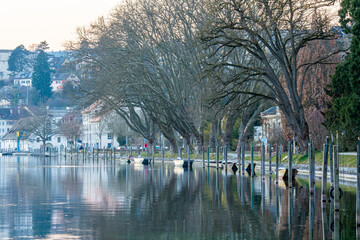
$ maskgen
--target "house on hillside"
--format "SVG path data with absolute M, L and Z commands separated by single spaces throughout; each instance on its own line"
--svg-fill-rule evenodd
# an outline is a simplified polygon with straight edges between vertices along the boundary
M 114 110 L 106 111 L 104 113 L 102 109 L 103 105 L 101 101 L 97 101 L 85 109 L 81 112 L 82 116 L 82 142 L 85 147 L 103 148 L 118 147 L 117 137 L 114 130 L 114 124 L 118 118 Z
M 19 72 L 21 73 L 17 73 L 14 77 L 14 85 L 18 85 L 28 87 L 32 87 L 32 76 L 33 72 Z
M 63 87 L 66 82 L 69 82 L 73 84 L 73 86 L 77 84 L 79 84 L 80 79 L 74 74 L 70 73 L 56 73 L 51 75 L 51 87 L 53 92 L 58 92 L 63 90 Z
M 273 138 L 277 137 L 280 134 L 282 134 L 281 114 L 278 106 L 275 106 L 268 109 L 261 113 L 262 133 L 262 138 L 265 139 L 266 137 L 267 141 L 269 141 Z

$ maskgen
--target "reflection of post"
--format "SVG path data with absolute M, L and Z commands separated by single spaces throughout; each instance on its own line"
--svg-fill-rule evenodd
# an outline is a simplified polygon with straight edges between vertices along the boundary
M 254 178 L 251 178 L 251 209 L 254 210 L 254 205 L 253 207 L 254 201 L 253 203 L 254 199 Z
M 315 199 L 313 195 L 310 195 L 309 200 L 309 240 L 315 239 L 314 238 L 314 228 L 315 212 Z
M 271 205 L 271 199 L 272 195 L 271 197 L 272 193 L 272 178 L 273 177 L 269 176 L 269 186 L 268 190 L 269 194 L 269 201 Z
M 359 228 L 360 226 L 360 137 L 359 139 L 357 149 L 357 186 L 356 203 L 356 221 L 358 228 Z M 357 236 L 359 236 L 360 238 L 360 233 L 359 231 L 360 229 L 358 229 L 357 230 Z
M 276 218 L 278 225 L 280 222 L 280 209 L 279 204 L 280 206 L 279 197 L 279 187 L 277 186 L 275 187 L 276 195 Z
M 328 227 L 327 223 L 326 208 L 326 203 L 322 202 L 324 203 L 321 203 L 322 211 L 322 230 L 323 240 L 327 240 L 328 239 L 327 232 Z
M 340 238 L 340 218 L 339 213 L 340 212 L 336 211 L 334 213 L 334 238 L 332 239 L 337 240 L 341 239 Z
M 261 189 L 262 205 L 262 214 L 265 215 L 265 182 L 263 179 L 261 182 Z
M 239 176 L 242 178 L 241 183 L 242 188 L 241 189 L 242 203 L 245 203 L 245 181 L 244 177 Z
M 288 191 L 288 218 L 289 234 L 289 238 L 291 238 L 292 228 L 292 219 L 293 203 L 293 195 L 292 188 L 289 188 Z

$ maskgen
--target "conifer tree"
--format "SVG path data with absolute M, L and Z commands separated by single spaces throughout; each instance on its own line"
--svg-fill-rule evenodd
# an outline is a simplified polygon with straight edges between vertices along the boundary
M 52 96 L 51 86 L 51 76 L 50 78 L 51 71 L 49 67 L 48 60 L 48 56 L 43 50 L 39 50 L 39 52 L 36 58 L 35 64 L 33 69 L 34 71 L 32 78 L 32 84 L 35 89 L 39 91 L 40 100 L 41 102 L 45 102 L 46 100 Z
M 355 150 L 356 140 L 360 135 L 360 63 L 360 0 L 343 0 L 341 4 L 341 10 L 339 11 L 340 21 L 345 32 L 351 34 L 352 41 L 350 47 L 350 53 L 343 62 L 337 65 L 336 70 L 331 79 L 330 88 L 328 94 L 332 97 L 332 101 L 329 105 L 329 108 L 326 113 L 326 125 L 331 132 L 340 131 L 344 146 L 349 150 Z

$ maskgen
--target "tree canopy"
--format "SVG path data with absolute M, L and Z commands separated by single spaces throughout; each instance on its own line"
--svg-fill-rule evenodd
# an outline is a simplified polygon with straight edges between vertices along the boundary
M 28 60 L 27 56 L 29 55 L 29 51 L 25 49 L 26 48 L 22 45 L 20 45 L 14 49 L 11 54 L 8 60 L 8 70 L 12 72 L 21 72 L 25 70 L 28 64 Z
M 49 98 L 52 96 L 51 86 L 51 76 L 50 78 L 51 71 L 49 67 L 48 60 L 48 55 L 43 50 L 39 50 L 39 52 L 36 58 L 34 67 L 33 69 L 32 84 L 35 89 L 39 91 L 40 99 L 40 101 L 44 102 Z

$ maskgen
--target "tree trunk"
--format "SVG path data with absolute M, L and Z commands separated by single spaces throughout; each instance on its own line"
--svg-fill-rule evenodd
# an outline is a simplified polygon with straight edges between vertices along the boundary
M 245 142 L 246 144 L 246 140 L 247 134 L 245 134 L 245 125 L 242 120 L 238 130 L 238 135 L 239 133 L 237 148 L 236 150 L 238 151 L 240 148 L 241 147 L 242 147 Z
M 217 120 L 215 120 L 211 122 L 211 130 L 209 142 L 209 147 L 214 151 L 216 146 L 217 130 Z
M 236 119 L 237 114 L 231 113 L 227 116 L 224 132 L 223 135 L 223 145 L 229 147 L 230 147 L 231 138 L 232 132 Z

